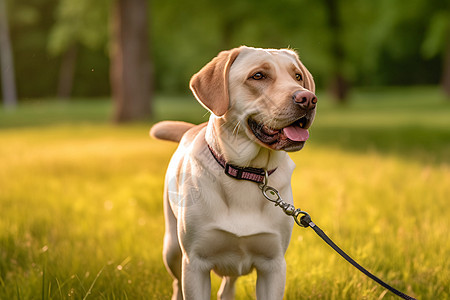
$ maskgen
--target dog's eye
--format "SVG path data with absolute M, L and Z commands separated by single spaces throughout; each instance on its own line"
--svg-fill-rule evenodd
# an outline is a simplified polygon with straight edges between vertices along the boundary
M 296 74 L 295 75 L 297 81 L 302 81 L 302 79 L 303 79 L 301 74 L 298 73 Z
M 250 77 L 255 80 L 260 80 L 265 78 L 264 74 L 260 72 L 255 73 L 253 76 Z

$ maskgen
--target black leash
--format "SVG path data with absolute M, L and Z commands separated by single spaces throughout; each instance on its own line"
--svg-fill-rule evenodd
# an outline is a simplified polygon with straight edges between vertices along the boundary
M 313 223 L 309 215 L 304 215 L 300 218 L 300 222 L 303 227 L 311 227 L 315 231 L 317 235 L 321 238 L 331 247 L 346 260 L 359 270 L 364 274 L 382 286 L 398 296 L 404 299 L 411 300 L 417 300 L 412 297 L 407 295 L 391 286 L 380 279 L 371 273 L 359 264 L 348 255 L 333 242 L 314 222 Z
M 279 206 L 287 215 L 292 216 L 297 224 L 302 227 L 311 227 L 316 233 L 322 239 L 347 261 L 367 276 L 379 284 L 401 298 L 409 300 L 416 300 L 416 299 L 403 293 L 389 285 L 365 269 L 349 256 L 332 241 L 311 219 L 310 215 L 306 212 L 296 208 L 292 205 L 283 201 L 278 191 L 274 188 L 267 185 L 268 180 L 268 176 L 266 172 L 265 181 L 259 185 L 263 195 L 268 200 L 275 203 L 275 206 Z

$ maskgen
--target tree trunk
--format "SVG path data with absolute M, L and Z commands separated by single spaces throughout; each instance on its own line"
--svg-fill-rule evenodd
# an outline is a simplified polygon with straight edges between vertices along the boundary
M 331 73 L 333 77 L 332 78 L 330 84 L 330 89 L 334 97 L 338 102 L 342 103 L 346 102 L 349 88 L 349 84 L 343 73 L 344 61 L 344 52 L 341 41 L 341 23 L 338 8 L 338 4 L 337 0 L 325 0 L 325 5 L 327 10 L 328 16 L 328 25 L 330 29 L 331 33 L 331 51 L 332 69 Z
M 57 95 L 58 99 L 67 100 L 71 96 L 73 85 L 74 76 L 76 64 L 77 56 L 77 45 L 72 45 L 63 55 L 60 69 L 59 73 L 59 77 Z
M 335 72 L 330 84 L 330 90 L 334 98 L 339 102 L 343 104 L 347 102 L 347 98 L 349 90 L 349 84 L 345 77 L 343 76 L 342 72 Z
M 448 38 L 448 40 L 444 55 L 443 64 L 444 64 L 443 68 L 442 83 L 441 82 L 444 91 L 448 98 L 450 99 L 450 38 Z
M 112 96 L 115 103 L 115 107 L 114 122 L 122 122 L 136 120 L 151 117 L 151 107 L 150 103 L 152 95 L 151 64 L 149 57 L 148 32 L 148 0 L 115 0 L 113 7 L 112 26 L 111 59 L 110 78 L 111 82 Z
M 15 81 L 15 77 L 13 57 L 11 44 L 9 35 L 9 31 L 7 17 L 6 5 L 5 0 L 0 0 L 0 64 L 1 70 L 2 86 L 4 106 L 7 108 L 13 108 L 17 106 L 17 97 Z

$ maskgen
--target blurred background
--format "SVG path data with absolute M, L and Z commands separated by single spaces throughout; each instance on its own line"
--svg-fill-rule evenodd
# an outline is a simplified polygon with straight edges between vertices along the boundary
M 148 118 L 151 114 L 151 101 L 155 94 L 176 95 L 189 93 L 188 79 L 220 51 L 242 45 L 275 48 L 289 47 L 298 51 L 302 60 L 314 76 L 319 90 L 326 91 L 337 101 L 346 102 L 355 87 L 431 85 L 442 87 L 441 91 L 450 98 L 450 2 L 439 0 L 382 0 L 378 1 L 360 0 L 323 0 L 317 1 L 295 0 L 224 1 L 188 0 L 154 1 L 142 0 L 0 0 L 2 72 L 2 97 L 4 105 L 14 107 L 15 103 L 38 98 L 68 99 L 74 97 L 92 98 L 113 96 L 115 100 L 114 119 L 119 122 L 131 119 Z M 127 109 L 127 103 L 139 109 Z

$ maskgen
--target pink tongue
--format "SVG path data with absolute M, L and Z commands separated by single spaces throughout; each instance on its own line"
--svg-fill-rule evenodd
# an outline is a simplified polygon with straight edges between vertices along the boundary
M 306 141 L 309 137 L 309 133 L 307 129 L 304 129 L 297 125 L 291 125 L 293 126 L 285 127 L 283 130 L 285 134 L 290 140 L 295 141 Z

